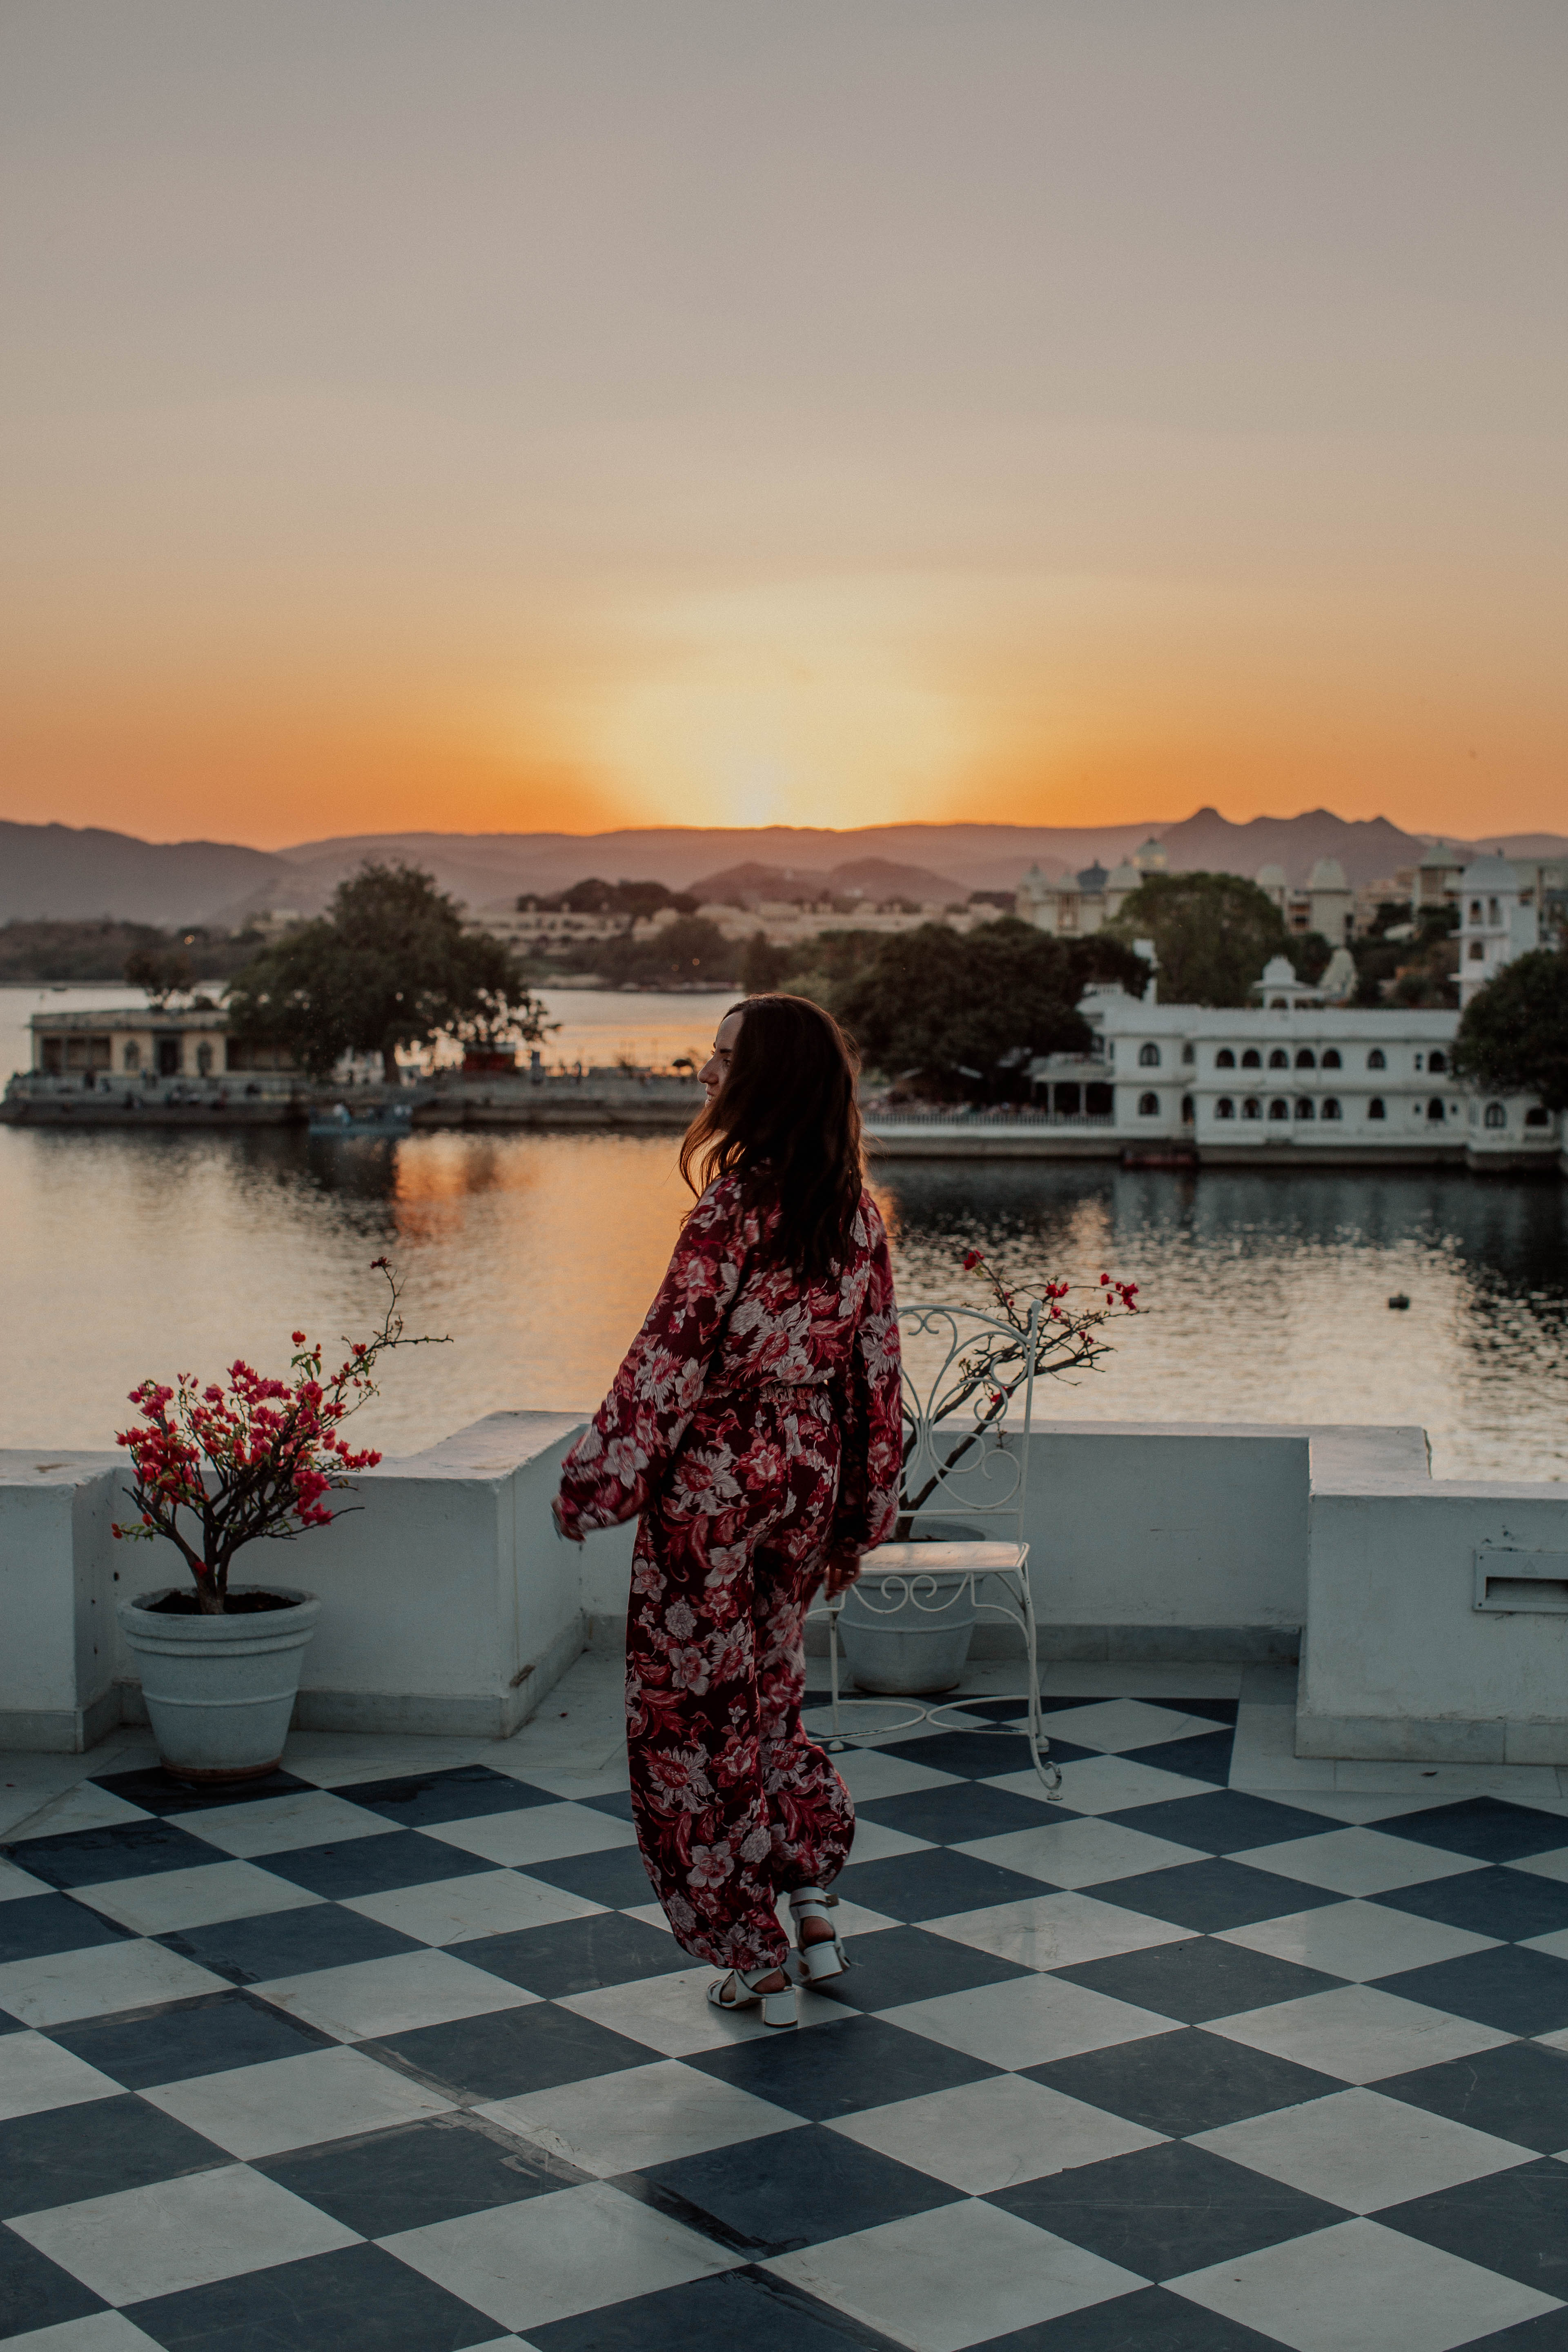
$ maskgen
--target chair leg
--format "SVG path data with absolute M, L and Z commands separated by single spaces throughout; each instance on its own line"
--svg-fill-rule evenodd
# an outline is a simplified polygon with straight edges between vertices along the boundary
M 1060 1768 L 1050 1758 L 1048 1741 L 1042 1737 L 1038 1685 L 1037 1633 L 1026 1564 L 1020 1573 L 1020 1595 L 1028 1667 L 1028 1736 L 1034 1767 L 1049 1796 L 1058 1796 L 1061 1784 Z

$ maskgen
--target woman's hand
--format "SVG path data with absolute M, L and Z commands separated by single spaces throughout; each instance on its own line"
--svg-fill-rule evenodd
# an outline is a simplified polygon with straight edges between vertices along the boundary
M 584 1538 L 581 1532 L 567 1525 L 563 1520 L 560 1507 L 559 1496 L 552 1501 L 552 1515 L 558 1536 L 580 1548 L 584 1544 Z
M 829 1552 L 825 1574 L 824 1592 L 831 1600 L 848 1589 L 858 1580 L 861 1566 L 861 1555 L 854 1549 L 839 1548 Z

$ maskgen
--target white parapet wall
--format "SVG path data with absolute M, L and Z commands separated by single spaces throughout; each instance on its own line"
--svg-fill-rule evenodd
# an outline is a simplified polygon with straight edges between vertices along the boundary
M 1305 1644 L 1298 1745 L 1300 1755 L 1506 1762 L 1568 1761 L 1568 1493 L 1560 1487 L 1435 1484 L 1419 1429 L 1052 1422 L 1035 1426 L 1026 1525 L 1043 1659 L 1283 1659 Z M 332 1526 L 243 1561 L 243 1580 L 302 1585 L 326 1604 L 306 1660 L 296 1721 L 303 1727 L 504 1738 L 520 1726 L 585 1644 L 619 1641 L 626 1610 L 632 1528 L 614 1528 L 574 1549 L 556 1537 L 549 1511 L 563 1455 L 584 1423 L 581 1412 L 496 1413 L 422 1453 L 383 1463 Z M 77 1751 L 142 1714 L 139 1685 L 119 1637 L 115 1601 L 184 1578 L 168 1547 L 115 1544 L 110 1522 L 127 1511 L 120 1454 L 0 1454 L 0 1746 Z M 1016 1637 L 998 1627 L 977 1635 L 977 1652 L 994 1654 Z

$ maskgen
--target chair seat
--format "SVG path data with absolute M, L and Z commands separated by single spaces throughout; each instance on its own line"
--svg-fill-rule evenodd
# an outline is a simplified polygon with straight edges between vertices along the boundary
M 878 1547 L 862 1556 L 861 1574 L 880 1572 L 957 1576 L 1017 1570 L 1028 1557 L 1026 1544 L 973 1539 L 932 1542 L 892 1541 Z

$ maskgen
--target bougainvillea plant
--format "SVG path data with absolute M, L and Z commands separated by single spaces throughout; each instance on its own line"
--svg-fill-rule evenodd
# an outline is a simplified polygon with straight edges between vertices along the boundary
M 905 1477 L 900 1500 L 900 1535 L 965 1456 L 1005 1419 L 1011 1398 L 1026 1381 L 1092 1370 L 1113 1346 L 1104 1328 L 1112 1318 L 1137 1314 L 1138 1284 L 1100 1273 L 1097 1285 L 1048 1282 L 1033 1290 L 1009 1282 L 981 1248 L 970 1248 L 960 1256 L 962 1271 L 980 1276 L 990 1293 L 994 1322 L 951 1361 L 947 1389 L 931 1399 L 926 1416 L 931 1425 L 967 1413 L 973 1424 L 917 1491 L 910 1491 L 907 1469 L 919 1435 L 918 1425 L 906 1411 Z M 1088 1294 L 1085 1304 L 1071 1304 L 1075 1287 Z
M 201 1384 L 193 1374 L 180 1373 L 173 1387 L 147 1379 L 130 1395 L 142 1422 L 115 1439 L 130 1454 L 134 1482 L 126 1492 L 140 1513 L 139 1521 L 113 1526 L 116 1538 L 141 1541 L 163 1537 L 181 1551 L 195 1581 L 197 1608 L 204 1615 L 226 1613 L 230 1565 L 243 1546 L 260 1539 L 290 1539 L 337 1517 L 327 1497 L 349 1486 L 352 1474 L 374 1466 L 383 1458 L 375 1449 L 353 1450 L 340 1433 L 342 1423 L 377 1393 L 376 1363 L 395 1348 L 447 1342 L 406 1335 L 399 1307 L 400 1284 L 387 1258 L 372 1261 L 387 1284 L 388 1296 L 381 1326 L 364 1341 L 343 1341 L 349 1352 L 335 1372 L 323 1373 L 323 1347 L 295 1329 L 289 1379 L 265 1378 L 240 1359 L 229 1365 L 226 1383 Z

